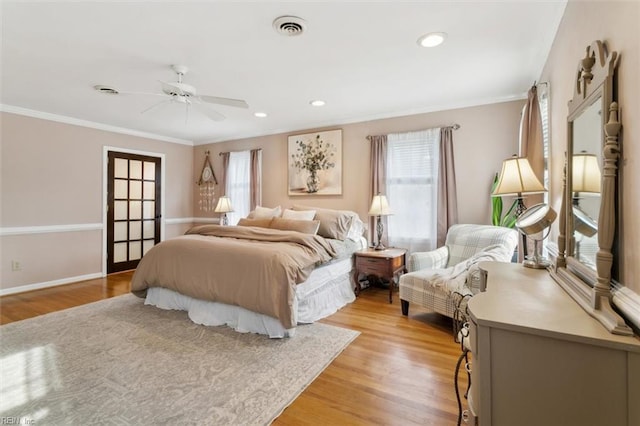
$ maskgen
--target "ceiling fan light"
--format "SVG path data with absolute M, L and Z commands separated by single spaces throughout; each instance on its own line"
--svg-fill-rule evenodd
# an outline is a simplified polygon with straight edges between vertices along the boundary
M 418 44 L 423 47 L 433 47 L 437 46 L 441 44 L 446 40 L 447 34 L 443 32 L 432 32 L 434 33 L 429 33 L 422 36 L 417 40 Z

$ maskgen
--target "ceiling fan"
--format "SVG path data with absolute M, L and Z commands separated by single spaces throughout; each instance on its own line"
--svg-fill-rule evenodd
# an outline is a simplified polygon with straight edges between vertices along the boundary
M 161 85 L 162 93 L 130 92 L 124 92 L 109 86 L 98 85 L 94 86 L 95 89 L 104 93 L 116 94 L 161 96 L 167 98 L 153 105 L 140 112 L 145 113 L 162 105 L 173 103 L 180 103 L 185 105 L 186 111 L 185 122 L 187 121 L 190 107 L 192 106 L 214 121 L 220 121 L 225 119 L 224 115 L 206 106 L 206 104 L 216 104 L 241 108 L 248 108 L 249 106 L 244 100 L 205 95 L 198 95 L 194 86 L 184 83 L 183 78 L 188 71 L 188 67 L 183 65 L 172 65 L 171 68 L 177 75 L 177 81 L 173 82 L 168 82 L 160 81 Z

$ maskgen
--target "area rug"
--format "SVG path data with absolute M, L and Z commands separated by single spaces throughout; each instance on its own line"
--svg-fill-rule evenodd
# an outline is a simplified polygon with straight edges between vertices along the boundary
M 163 310 L 143 304 L 143 300 L 131 295 L 125 295 L 87 305 L 0 326 L 0 418 L 9 418 L 24 424 L 58 425 L 81 424 L 120 424 L 133 425 L 168 424 L 255 425 L 269 424 L 304 390 L 359 333 L 354 331 L 318 323 L 297 327 L 295 338 L 271 339 L 262 335 L 238 333 L 227 327 L 207 327 L 192 323 L 184 312 Z

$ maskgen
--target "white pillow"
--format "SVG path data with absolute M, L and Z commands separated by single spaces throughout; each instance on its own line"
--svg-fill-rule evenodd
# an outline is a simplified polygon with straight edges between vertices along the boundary
M 364 223 L 360 219 L 357 215 L 352 221 L 351 226 L 347 234 L 347 238 L 357 242 L 363 237 L 365 229 Z
M 255 219 L 268 218 L 279 217 L 281 214 L 281 208 L 282 207 L 278 206 L 274 208 L 269 208 L 258 206 L 256 206 L 255 210 L 251 213 L 251 218 Z
M 313 220 L 315 216 L 316 212 L 315 210 L 311 210 L 299 211 L 289 209 L 285 209 L 281 217 L 285 219 L 304 220 Z

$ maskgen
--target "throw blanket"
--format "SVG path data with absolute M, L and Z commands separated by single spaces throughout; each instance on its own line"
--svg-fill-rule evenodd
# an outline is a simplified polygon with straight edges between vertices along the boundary
M 463 294 L 471 294 L 471 291 L 466 284 L 467 277 L 478 271 L 478 264 L 483 261 L 503 261 L 510 256 L 502 245 L 491 245 L 470 257 L 465 261 L 459 263 L 451 267 L 443 269 L 435 269 L 428 272 L 429 280 L 433 286 L 445 291 L 449 294 L 456 292 Z
M 164 241 L 154 247 L 145 254 L 132 278 L 131 291 L 139 297 L 145 297 L 147 287 L 164 287 L 195 298 L 238 306 L 279 319 L 285 328 L 296 327 L 293 311 L 296 284 L 305 281 L 316 266 L 332 259 L 338 254 L 329 241 L 319 236 L 267 228 L 202 225 L 190 229 L 186 235 Z

